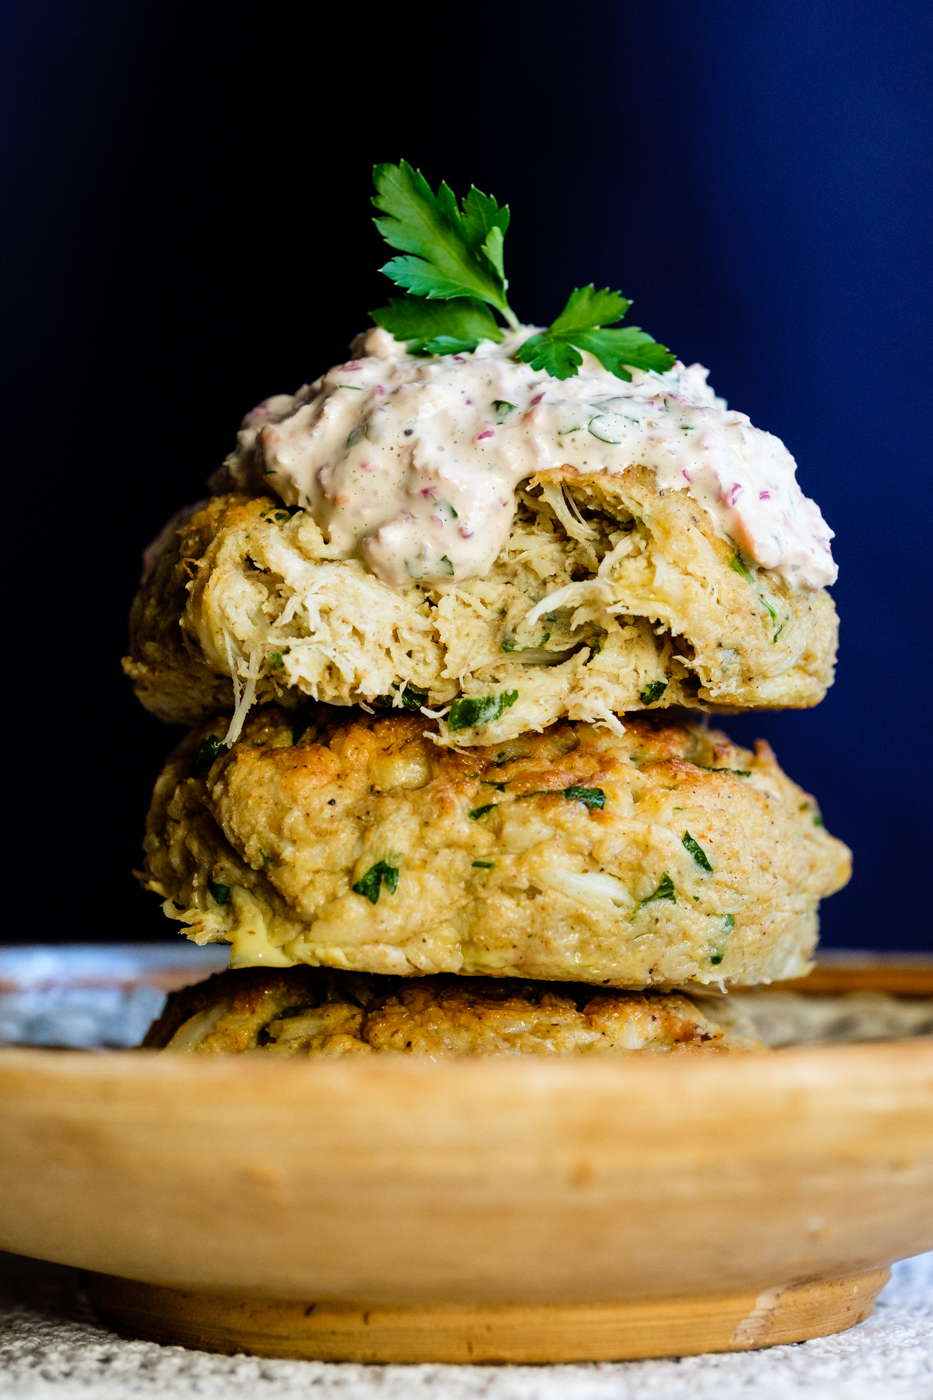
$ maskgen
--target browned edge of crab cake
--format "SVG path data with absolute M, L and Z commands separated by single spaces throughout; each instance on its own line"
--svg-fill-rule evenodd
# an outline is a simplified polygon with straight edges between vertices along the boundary
M 787 777 L 763 742 L 753 754 L 702 724 L 647 716 L 625 717 L 625 733 L 569 721 L 497 746 L 451 751 L 433 743 L 433 726 L 419 715 L 375 715 L 316 706 L 301 716 L 270 705 L 253 710 L 232 749 L 222 747 L 226 718 L 195 731 L 178 747 L 157 783 L 147 825 L 145 881 L 196 942 L 229 941 L 233 966 L 306 964 L 413 977 L 443 972 L 657 989 L 747 986 L 803 974 L 816 941 L 818 900 L 844 885 L 851 865 L 848 849 L 825 831 L 815 801 Z
M 737 1020 L 725 1026 L 682 994 L 624 992 L 581 985 L 524 982 L 518 979 L 469 979 L 440 975 L 416 980 L 304 968 L 281 970 L 247 969 L 219 974 L 198 985 L 171 994 L 162 1015 L 151 1025 L 142 1046 L 175 1052 L 220 1053 L 268 1052 L 281 1056 L 404 1053 L 433 1058 L 490 1054 L 564 1055 L 647 1052 L 714 1053 L 764 1048 Z

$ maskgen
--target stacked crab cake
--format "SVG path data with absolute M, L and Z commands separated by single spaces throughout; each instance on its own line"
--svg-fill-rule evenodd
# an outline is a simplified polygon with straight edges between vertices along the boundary
M 194 940 L 230 943 L 232 971 L 173 1000 L 146 1043 L 184 1049 L 314 1053 L 565 1053 L 737 1048 L 749 1043 L 717 1002 L 689 997 L 803 974 L 817 939 L 817 903 L 849 878 L 849 851 L 823 828 L 816 803 L 784 774 L 765 743 L 752 754 L 709 726 L 703 710 L 816 704 L 831 682 L 836 638 L 827 529 L 814 504 L 801 495 L 787 449 L 713 396 L 699 367 L 639 372 L 624 382 L 589 360 L 576 378 L 562 382 L 513 359 L 520 334 L 465 354 L 415 358 L 380 330 L 359 345 L 360 356 L 295 395 L 271 399 L 249 414 L 212 497 L 164 531 L 133 609 L 128 671 L 144 704 L 164 718 L 194 726 L 158 779 L 147 826 L 145 881 Z

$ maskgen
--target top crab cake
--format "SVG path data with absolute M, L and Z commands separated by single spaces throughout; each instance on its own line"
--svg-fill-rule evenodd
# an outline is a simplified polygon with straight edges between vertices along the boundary
M 577 377 L 561 381 L 514 358 L 530 333 L 527 329 L 460 355 L 415 357 L 380 329 L 359 345 L 365 353 L 292 396 L 273 397 L 247 416 L 218 494 L 173 534 L 134 603 L 127 670 L 143 703 L 166 719 L 192 724 L 235 706 L 231 741 L 253 702 L 363 704 L 439 712 L 439 741 L 453 745 L 498 743 L 565 718 L 614 724 L 616 714 L 671 705 L 701 708 L 813 706 L 832 681 L 838 622 L 826 587 L 835 577 L 825 522 L 796 484 L 794 461 L 781 443 L 715 397 L 700 366 L 633 371 L 626 382 L 587 356 Z

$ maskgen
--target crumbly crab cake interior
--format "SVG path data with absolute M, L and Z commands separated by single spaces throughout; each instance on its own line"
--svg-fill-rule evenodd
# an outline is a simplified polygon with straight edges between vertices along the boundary
M 441 747 L 424 717 L 397 712 L 383 717 L 316 705 L 301 713 L 265 705 L 248 714 L 240 739 L 229 749 L 222 744 L 229 716 L 196 730 L 177 748 L 158 781 L 147 823 L 145 881 L 196 942 L 230 941 L 232 966 L 308 964 L 411 977 L 441 973 L 665 988 L 746 986 L 805 973 L 816 940 L 818 900 L 844 885 L 850 870 L 849 850 L 824 829 L 815 801 L 784 775 L 766 743 L 753 754 L 702 724 L 649 716 L 626 717 L 624 733 L 568 721 L 499 745 L 460 750 Z
M 178 1053 L 262 1053 L 280 1056 L 339 1056 L 394 1052 L 438 1059 L 467 1055 L 499 1054 L 566 1055 L 647 1052 L 711 1053 L 763 1049 L 741 1017 L 728 1005 L 708 1002 L 701 1008 L 684 995 L 626 993 L 580 985 L 531 983 L 508 979 L 469 979 L 439 976 L 407 981 L 401 979 L 298 968 L 278 972 L 258 969 L 224 973 L 173 994 L 143 1041 L 144 1047 Z
M 338 706 L 360 703 L 439 711 L 438 739 L 456 745 L 503 742 L 566 717 L 620 728 L 616 715 L 646 708 L 810 706 L 819 702 L 832 680 L 837 636 L 836 610 L 826 589 L 797 588 L 739 556 L 687 493 L 661 490 L 649 469 L 633 467 L 618 475 L 583 476 L 568 467 L 541 473 L 520 490 L 510 534 L 488 575 L 459 581 L 392 587 L 356 559 L 328 545 L 312 514 L 263 496 L 218 496 L 185 523 L 159 559 L 133 605 L 130 654 L 123 663 L 143 703 L 166 720 L 190 724 L 237 704 L 234 734 L 251 704 L 274 700 L 292 706 L 310 698 Z

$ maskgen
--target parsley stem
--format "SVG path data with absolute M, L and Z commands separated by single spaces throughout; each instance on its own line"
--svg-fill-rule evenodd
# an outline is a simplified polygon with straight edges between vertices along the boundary
M 517 317 L 506 302 L 500 308 L 502 314 L 506 320 L 509 326 L 513 330 L 520 330 L 521 324 Z

